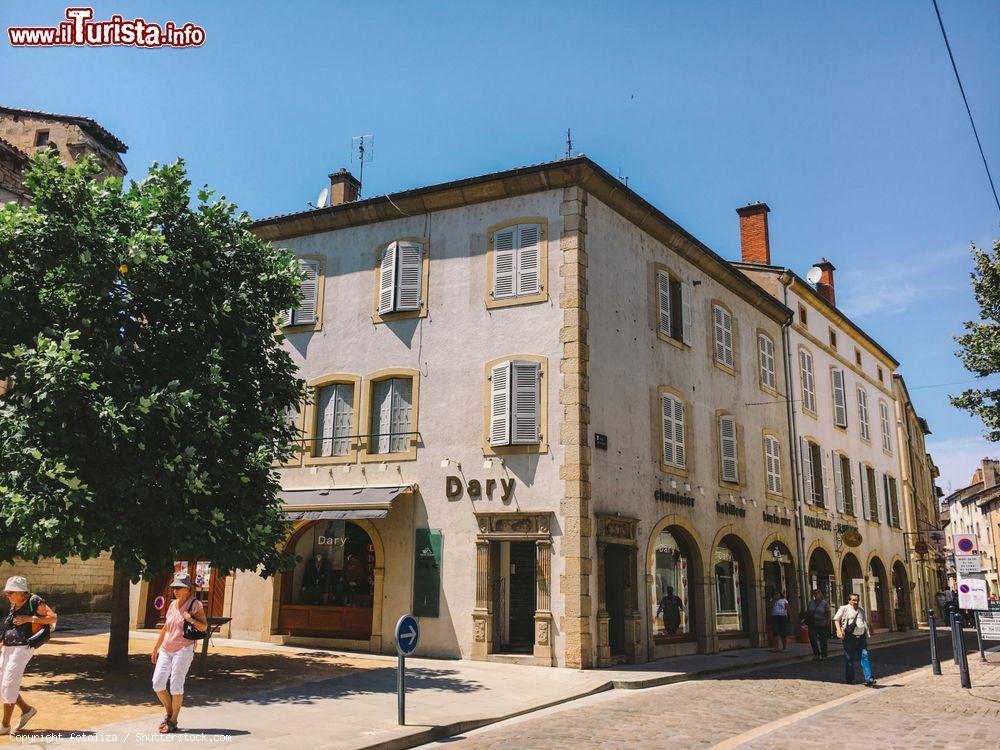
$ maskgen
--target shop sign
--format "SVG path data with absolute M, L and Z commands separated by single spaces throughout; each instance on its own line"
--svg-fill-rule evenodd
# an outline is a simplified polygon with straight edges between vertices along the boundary
M 665 491 L 659 488 L 654 491 L 654 498 L 656 501 L 689 507 L 694 507 L 695 503 L 694 497 L 674 492 Z
M 944 530 L 934 529 L 928 531 L 928 539 L 931 546 L 938 552 L 943 552 L 946 542 L 946 536 Z
M 785 526 L 791 526 L 791 518 L 786 516 L 780 516 L 769 512 L 765 510 L 763 513 L 763 521 L 766 523 L 770 523 Z
M 742 518 L 746 516 L 746 509 L 738 506 L 733 503 L 723 503 L 720 501 L 716 501 L 716 508 L 717 512 L 726 515 L 736 516 Z
M 442 531 L 434 529 L 418 528 L 415 532 L 415 549 L 413 595 L 413 614 L 418 617 L 439 617 L 443 536 Z
M 832 522 L 828 519 L 809 516 L 804 516 L 803 522 L 805 526 L 829 531 L 833 529 Z
M 450 474 L 446 479 L 446 496 L 449 501 L 459 500 L 463 491 L 463 485 L 460 478 Z M 509 504 L 515 488 L 515 481 L 513 477 L 508 479 L 502 477 L 499 481 L 501 493 L 500 500 L 505 504 Z M 478 479 L 470 479 L 464 488 L 473 502 L 482 499 L 484 492 L 484 485 Z M 485 481 L 485 491 L 486 499 L 492 501 L 498 484 L 497 480 L 490 478 Z
M 989 611 L 979 611 L 978 614 L 981 633 L 984 640 L 1000 640 L 1000 601 L 989 601 Z

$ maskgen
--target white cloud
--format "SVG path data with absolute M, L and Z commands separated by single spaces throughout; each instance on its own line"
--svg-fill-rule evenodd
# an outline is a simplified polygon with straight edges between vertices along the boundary
M 1000 457 L 1000 443 L 992 443 L 977 435 L 945 439 L 936 439 L 929 437 L 927 441 L 927 449 L 940 471 L 938 486 L 947 494 L 967 486 L 974 472 L 984 457 Z

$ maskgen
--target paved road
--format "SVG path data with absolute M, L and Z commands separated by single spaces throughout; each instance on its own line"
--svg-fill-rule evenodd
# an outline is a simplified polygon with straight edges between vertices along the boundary
M 871 650 L 879 685 L 877 689 L 844 685 L 842 659 L 837 657 L 821 663 L 806 662 L 771 669 L 676 684 L 643 691 L 613 691 L 491 727 L 426 747 L 486 750 L 545 750 L 709 748 L 715 746 L 799 750 L 830 747 L 831 741 L 853 723 L 867 746 L 887 748 L 996 748 L 1000 731 L 1000 653 L 989 654 L 992 664 L 979 665 L 977 652 L 970 655 L 975 690 L 962 691 L 946 637 L 938 641 L 946 675 L 933 678 L 929 669 L 913 672 L 927 663 L 927 644 L 918 642 Z

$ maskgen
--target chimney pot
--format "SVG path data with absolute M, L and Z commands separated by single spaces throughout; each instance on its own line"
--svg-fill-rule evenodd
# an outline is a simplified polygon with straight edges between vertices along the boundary
M 816 265 L 821 271 L 821 277 L 816 286 L 817 293 L 833 306 L 836 306 L 835 297 L 834 276 L 835 266 L 824 257 Z
M 356 201 L 360 192 L 361 184 L 347 169 L 342 168 L 337 172 L 328 174 L 330 181 L 330 191 L 329 204 L 330 206 Z
M 758 202 L 736 209 L 740 219 L 740 233 L 742 257 L 743 262 L 767 265 L 771 264 L 769 241 L 768 219 L 767 215 L 770 210 L 766 203 Z

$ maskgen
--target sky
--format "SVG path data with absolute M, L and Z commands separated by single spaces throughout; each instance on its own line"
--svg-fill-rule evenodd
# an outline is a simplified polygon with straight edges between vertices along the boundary
M 117 0 L 90 4 L 98 21 L 115 14 L 159 22 L 193 22 L 206 29 L 204 46 L 185 49 L 87 48 L 11 48 L 6 27 L 53 25 L 64 19 L 66 2 L 0 0 L 0 103 L 93 117 L 130 146 L 124 161 L 135 179 L 153 163 L 184 157 L 195 185 L 209 184 L 257 218 L 304 209 L 328 182 L 326 174 L 350 163 L 352 135 L 375 134 L 374 161 L 365 166 L 365 195 L 374 195 L 560 158 L 571 127 L 574 153 L 586 153 L 724 257 L 739 259 L 738 207 L 755 200 L 769 203 L 772 261 L 803 273 L 822 256 L 835 263 L 838 305 L 897 358 L 918 411 L 930 424 L 929 448 L 942 473 L 939 484 L 944 491 L 964 487 L 981 457 L 1000 455 L 1000 446 L 984 442 L 979 421 L 951 407 L 947 397 L 975 384 L 956 357 L 954 337 L 978 314 L 969 283 L 970 241 L 987 248 L 1000 234 L 1000 221 L 930 0 L 831 3 L 662 0 L 654 3 L 540 2 L 318 2 L 270 3 Z M 1000 5 L 994 0 L 938 0 L 988 160 L 1000 179 Z

